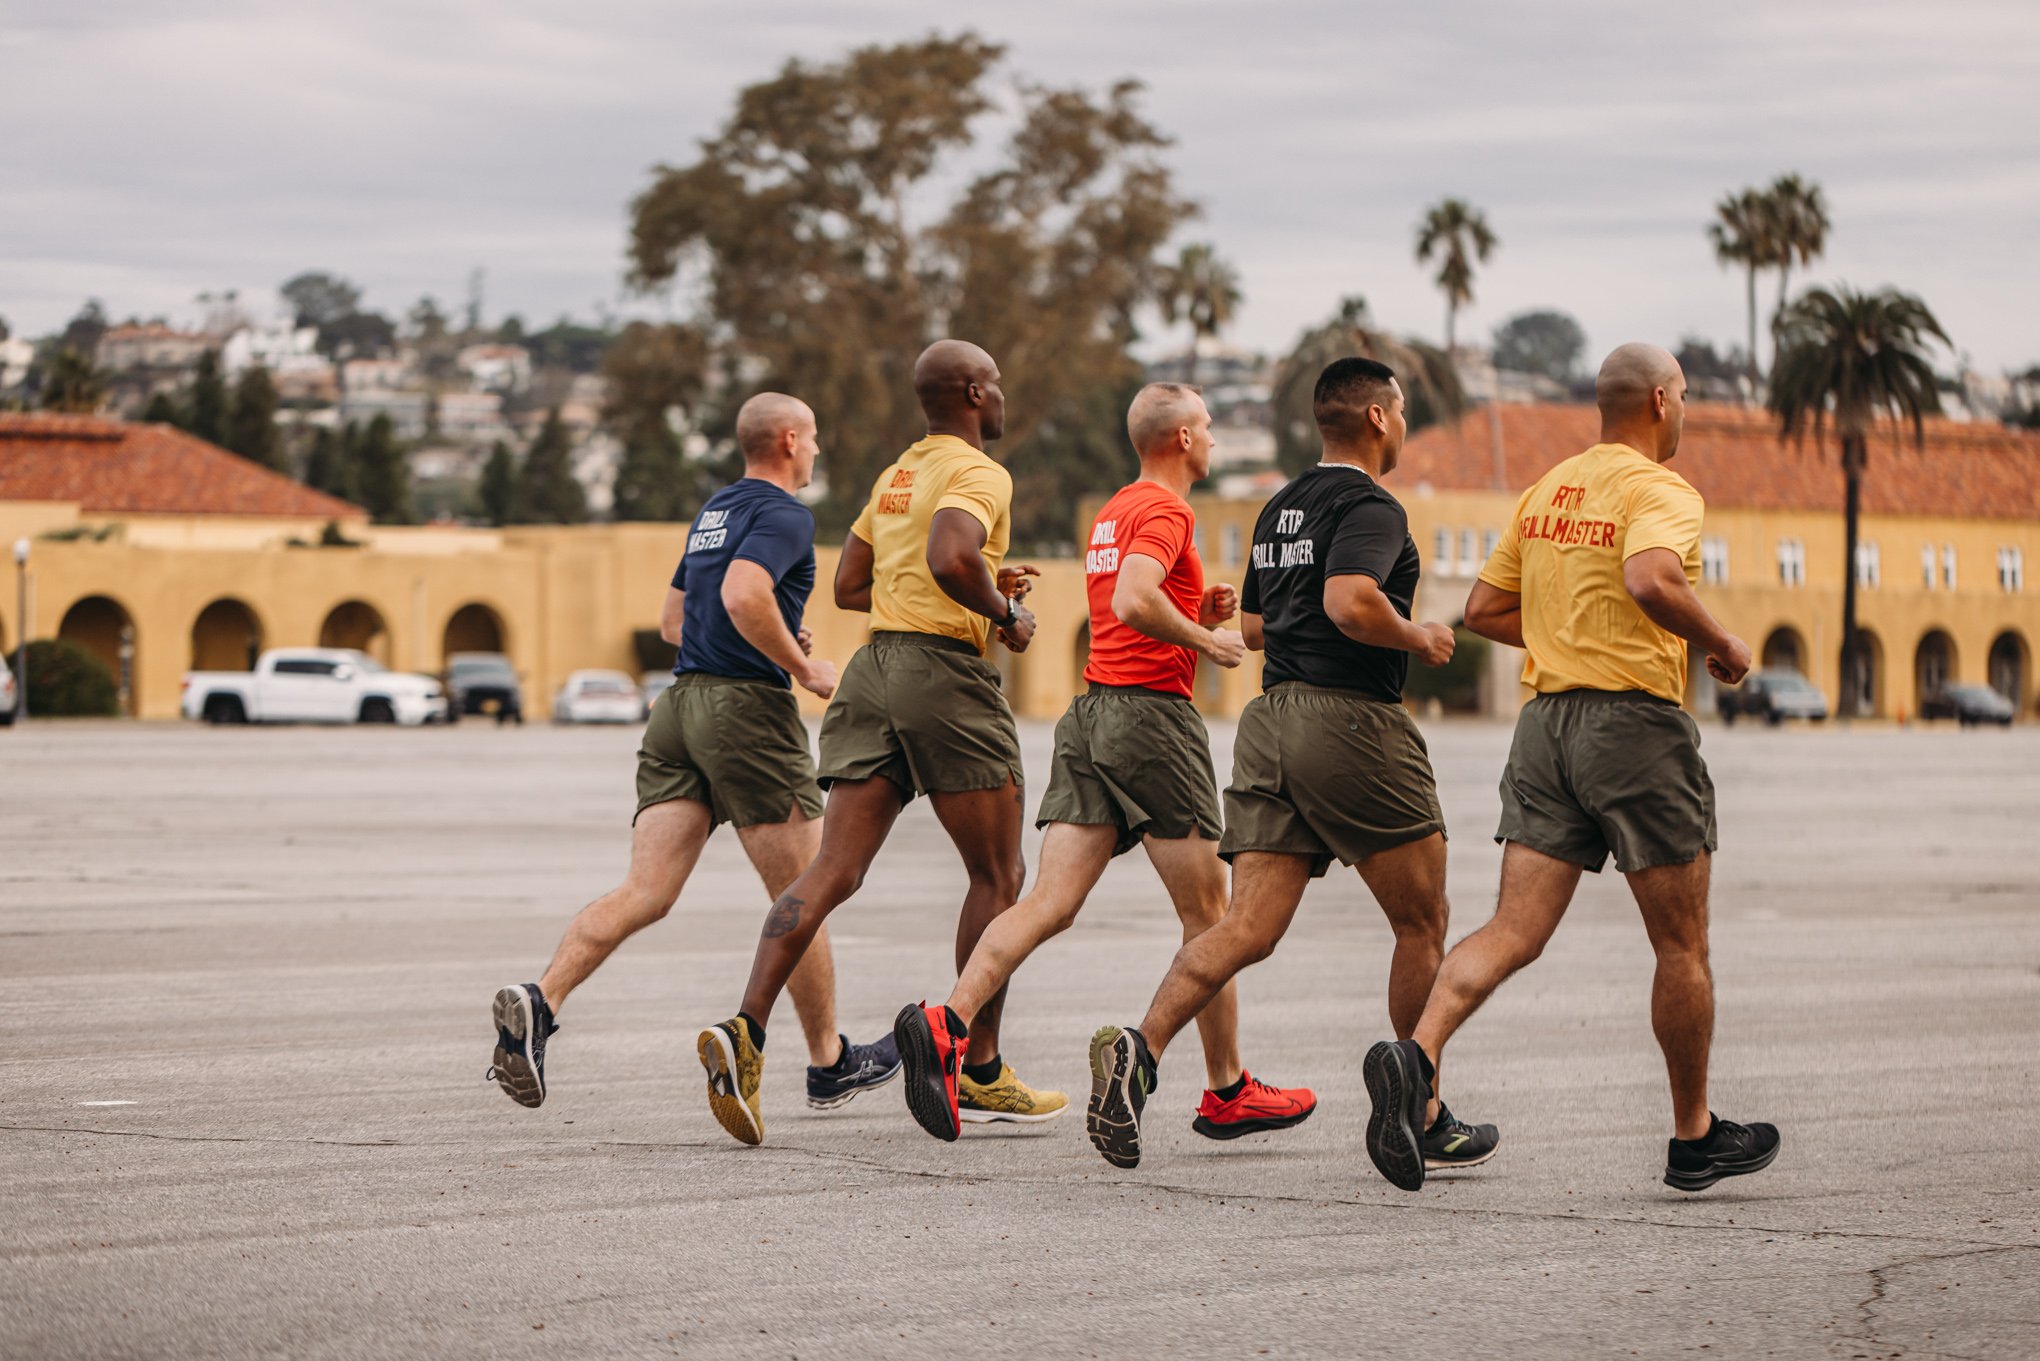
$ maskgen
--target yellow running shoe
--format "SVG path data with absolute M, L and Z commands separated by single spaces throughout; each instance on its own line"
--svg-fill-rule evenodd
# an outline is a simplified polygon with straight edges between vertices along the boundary
M 1002 1063 L 998 1078 L 982 1085 L 961 1072 L 958 1077 L 958 1112 L 960 1120 L 967 1123 L 1013 1122 L 1018 1123 L 1042 1123 L 1055 1120 L 1068 1106 L 1067 1096 L 1059 1091 L 1036 1091 L 1018 1079 L 1010 1066 Z
M 748 1145 L 760 1145 L 764 1139 L 759 1094 L 763 1056 L 751 1041 L 749 1029 L 741 1015 L 723 1023 L 702 1030 L 697 1039 L 697 1050 L 707 1075 L 707 1098 L 714 1117 L 731 1136 Z

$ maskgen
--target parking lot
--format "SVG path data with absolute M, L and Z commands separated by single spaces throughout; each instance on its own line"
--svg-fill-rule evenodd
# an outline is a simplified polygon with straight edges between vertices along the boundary
M 767 1144 L 739 1147 L 707 1115 L 691 1037 L 735 1008 L 765 901 L 732 837 L 719 835 L 678 907 L 575 994 L 551 1053 L 551 1099 L 527 1112 L 486 1082 L 493 989 L 537 976 L 570 912 L 613 882 L 626 860 L 636 728 L 209 729 L 195 725 L 39 722 L 0 735 L 0 1356 L 27 1358 L 138 1356 L 1206 1356 L 1390 1354 L 1576 1356 L 1970 1357 L 2040 1355 L 2040 730 L 1706 729 L 1723 830 L 1715 881 L 1716 1107 L 1782 1127 L 1786 1147 L 1771 1172 L 1688 1199 L 1661 1186 L 1667 1100 L 1647 1017 L 1651 957 L 1617 876 L 1589 882 L 1545 958 L 1498 995 L 1454 1046 L 1454 1107 L 1505 1132 L 1495 1161 L 1407 1197 L 1366 1163 L 1358 1056 L 1381 1031 L 1389 932 L 1350 871 L 1315 884 L 1282 951 L 1242 978 L 1243 1052 L 1257 1075 L 1319 1089 L 1321 1111 L 1296 1132 L 1212 1145 L 1187 1128 L 1200 1079 L 1188 1038 L 1164 1071 L 1144 1166 L 1116 1172 L 1090 1150 L 1078 1114 L 1037 1132 L 928 1140 L 891 1088 L 826 1114 L 805 1109 L 791 1007 L 782 1006 L 766 1073 Z M 1115 864 L 1077 928 L 1043 949 L 1013 984 L 1005 1051 L 1024 1077 L 1082 1095 L 1089 1031 L 1138 1017 L 1175 945 L 1173 914 L 1139 856 Z M 946 990 L 960 871 L 924 803 L 915 805 L 835 931 L 844 1026 L 868 1039 L 907 1001 Z M 1451 835 L 1456 936 L 1486 918 L 1500 855 L 1490 839 L 1506 726 L 1427 724 Z M 1025 727 L 1030 812 L 1047 774 L 1048 726 Z M 1223 771 L 1232 731 L 1212 725 Z

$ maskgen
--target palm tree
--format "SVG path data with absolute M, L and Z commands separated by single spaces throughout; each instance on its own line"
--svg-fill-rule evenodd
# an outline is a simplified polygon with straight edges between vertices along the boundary
M 1466 407 L 1465 392 L 1449 355 L 1435 347 L 1376 329 L 1362 297 L 1347 297 L 1334 317 L 1305 333 L 1279 366 L 1271 397 L 1276 434 L 1278 464 L 1289 474 L 1299 473 L 1318 459 L 1321 447 L 1312 413 L 1314 386 L 1323 369 L 1337 359 L 1355 357 L 1375 358 L 1395 370 L 1406 394 L 1410 430 L 1458 416 Z
M 1473 262 L 1484 262 L 1499 243 L 1480 210 L 1457 198 L 1447 198 L 1432 207 L 1418 224 L 1416 258 L 1420 264 L 1428 262 L 1434 254 L 1440 255 L 1440 269 L 1436 281 L 1446 295 L 1445 349 L 1448 354 L 1454 349 L 1456 309 L 1472 301 Z
M 1789 275 L 1794 261 L 1809 265 L 1823 254 L 1826 234 L 1832 226 L 1820 185 L 1807 183 L 1797 172 L 1778 177 L 1766 194 L 1775 231 L 1776 264 L 1780 271 L 1779 295 L 1772 326 L 1774 338 L 1774 365 L 1778 332 L 1784 310 L 1789 302 Z
M 1183 247 L 1175 264 L 1163 268 L 1156 299 L 1166 323 L 1187 320 L 1192 328 L 1191 343 L 1186 358 L 1186 381 L 1195 386 L 1200 340 L 1214 337 L 1231 322 L 1242 299 L 1237 271 L 1219 256 L 1212 245 L 1199 243 Z
M 1758 392 L 1756 279 L 1758 271 L 1778 263 L 1777 228 L 1769 197 L 1756 189 L 1748 189 L 1727 196 L 1716 205 L 1717 220 L 1707 229 L 1720 265 L 1741 265 L 1746 273 L 1748 333 L 1747 374 L 1751 398 Z
M 1841 716 L 1855 715 L 1862 691 L 1861 649 L 1856 624 L 1856 562 L 1861 494 L 1870 430 L 1880 413 L 1911 424 L 1916 445 L 1923 445 L 1923 417 L 1939 410 L 1935 377 L 1925 351 L 1929 340 L 1950 343 L 1936 318 L 1919 298 L 1890 289 L 1865 294 L 1840 286 L 1813 289 L 1783 311 L 1779 330 L 1781 349 L 1773 364 L 1770 408 L 1781 420 L 1782 434 L 1802 442 L 1810 429 L 1818 446 L 1831 418 L 1840 444 L 1845 486 L 1845 542 Z

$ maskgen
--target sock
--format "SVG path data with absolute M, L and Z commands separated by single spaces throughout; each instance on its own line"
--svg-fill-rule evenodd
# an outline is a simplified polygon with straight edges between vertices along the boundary
M 1222 1101 L 1230 1101 L 1238 1097 L 1243 1090 L 1246 1080 L 1244 1074 L 1226 1087 L 1209 1089 Z
M 851 1058 L 851 1051 L 847 1036 L 839 1033 L 839 1039 L 840 1049 L 838 1059 L 828 1066 L 826 1071 L 833 1072 L 841 1072 L 848 1066 Z
M 762 1052 L 766 1041 L 766 1032 L 764 1027 L 755 1019 L 748 1014 L 740 1011 L 738 1015 L 743 1022 L 749 1034 L 753 1046 Z
M 955 1010 L 945 1004 L 943 1010 L 947 1026 L 952 1037 L 961 1039 L 968 1035 L 968 1027 Z
M 975 1083 L 982 1085 L 991 1083 L 997 1079 L 1003 1067 L 1002 1056 L 995 1054 L 991 1060 L 982 1064 L 964 1064 L 961 1069 L 962 1073 Z

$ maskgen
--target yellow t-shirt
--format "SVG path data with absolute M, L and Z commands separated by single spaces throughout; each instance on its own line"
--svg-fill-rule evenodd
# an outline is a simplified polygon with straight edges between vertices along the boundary
M 1685 687 L 1687 643 L 1648 619 L 1625 587 L 1623 565 L 1630 556 L 1654 548 L 1669 549 L 1681 558 L 1689 582 L 1698 583 L 1701 567 L 1699 541 L 1704 512 L 1704 500 L 1682 477 L 1624 444 L 1598 444 L 1556 466 L 1522 496 L 1510 523 L 1479 577 L 1502 591 L 1521 594 L 1526 659 L 1521 680 L 1542 694 L 1575 689 L 1646 692 L 1680 703 Z
M 873 547 L 874 559 L 871 620 L 873 629 L 922 633 L 964 639 L 984 653 L 992 622 L 952 600 L 934 580 L 927 563 L 928 533 L 937 509 L 966 510 L 985 526 L 986 540 L 982 553 L 988 568 L 996 577 L 1010 540 L 1011 477 L 1005 468 L 965 441 L 950 435 L 931 435 L 913 445 L 878 476 L 867 504 L 850 531 Z

